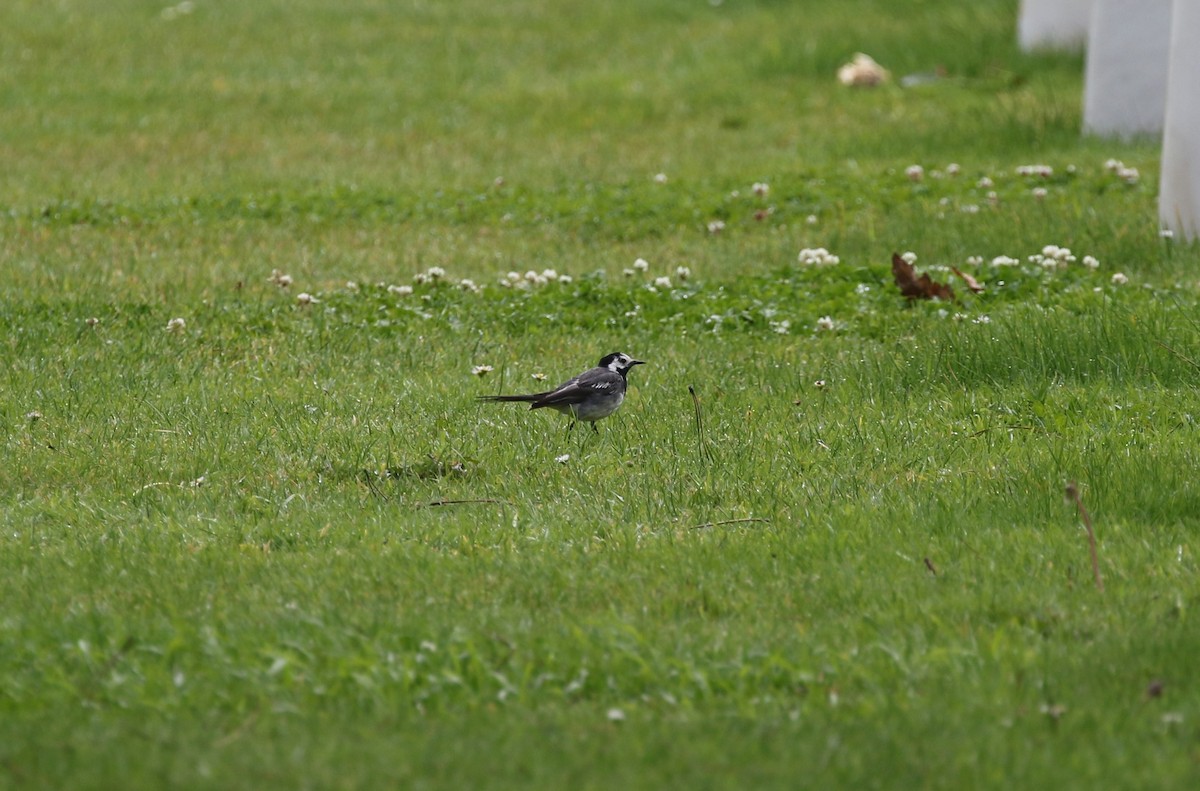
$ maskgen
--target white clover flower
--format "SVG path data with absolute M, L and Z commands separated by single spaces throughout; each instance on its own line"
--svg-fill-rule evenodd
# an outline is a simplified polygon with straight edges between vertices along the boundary
M 1129 167 L 1122 167 L 1116 171 L 1116 176 L 1129 185 L 1137 183 L 1140 177 L 1139 171 L 1135 168 Z
M 493 366 L 484 364 L 485 365 L 477 365 L 472 368 L 471 372 L 473 375 L 481 377 L 493 371 L 494 370 Z
M 184 318 L 179 317 L 170 319 L 166 326 L 166 330 L 172 332 L 182 332 L 186 327 L 186 322 Z
M 810 225 L 814 225 L 818 223 L 820 218 L 815 214 L 811 214 L 806 217 L 806 223 Z
M 558 278 L 558 273 L 553 269 L 547 268 L 542 271 L 541 275 L 548 281 L 557 280 Z
M 350 291 L 358 291 L 360 287 L 356 281 L 350 281 L 346 282 L 344 287 Z
M 816 330 L 831 331 L 835 329 L 835 323 L 831 316 L 821 316 L 816 323 Z
M 691 276 L 691 271 L 689 267 L 685 266 L 678 266 L 675 271 L 676 278 L 682 281 L 687 281 Z
M 463 278 L 459 283 L 459 287 L 464 290 L 474 293 L 480 293 L 483 289 L 472 280 Z
M 1082 264 L 1089 269 L 1095 270 L 1100 266 L 1099 261 L 1094 257 L 1086 254 L 1082 260 Z
M 994 191 L 988 191 L 985 196 L 987 200 L 990 205 L 996 205 L 999 201 L 998 193 Z
M 798 257 L 799 263 L 807 265 L 816 265 L 821 266 L 838 264 L 840 260 L 837 256 L 832 254 L 825 248 L 820 247 L 818 248 L 805 248 L 800 251 Z
M 566 464 L 570 459 L 570 454 L 563 454 L 554 458 L 556 463 L 562 464 Z
M 413 282 L 420 284 L 424 284 L 429 282 L 430 278 L 427 272 L 422 272 L 420 273 L 416 273 L 413 277 Z
M 900 255 L 903 261 L 911 265 L 917 261 L 918 257 L 916 253 L 911 251 L 907 251 Z
M 1053 174 L 1053 170 L 1050 166 L 1042 164 L 1036 164 L 1032 165 L 1023 165 L 1016 168 L 1017 175 L 1026 176 L 1039 176 L 1043 178 L 1048 178 Z
M 672 289 L 672 284 L 670 278 L 666 276 L 662 276 L 655 279 L 654 284 L 657 287 L 663 289 Z
M 976 186 L 981 189 L 992 189 L 994 186 L 994 182 L 990 177 L 984 176 L 978 180 Z
M 536 283 L 542 276 L 538 272 L 531 270 L 525 271 L 524 278 L 525 282 Z
M 273 269 L 270 276 L 269 281 L 282 288 L 286 288 L 293 284 L 293 278 L 287 274 L 278 269 Z
M 905 170 L 905 174 L 909 180 L 916 182 L 923 180 L 925 173 L 924 168 L 918 164 L 909 165 Z
M 387 292 L 398 295 L 410 295 L 414 293 L 413 287 L 409 285 L 388 285 Z
M 557 281 L 561 284 L 569 284 L 573 282 L 573 279 L 570 275 L 564 274 L 558 276 Z
M 1032 189 L 1031 193 L 1034 198 L 1039 201 L 1044 200 L 1048 193 L 1046 189 L 1042 187 L 1037 187 Z
M 978 324 L 991 324 L 991 318 L 985 314 L 980 316 L 973 320 L 973 323 Z
M 772 331 L 778 334 L 789 334 L 791 324 L 790 320 L 785 319 L 778 321 L 770 321 L 769 326 Z
M 712 234 L 718 234 L 725 230 L 726 226 L 724 221 L 718 219 L 708 222 L 707 227 L 708 231 Z
M 959 175 L 961 169 L 958 163 L 951 162 L 946 166 L 945 170 L 946 174 L 952 177 Z
M 626 277 L 632 277 L 636 275 L 635 269 L 630 268 L 624 268 L 622 274 Z
M 752 189 L 756 196 L 763 197 L 769 193 L 770 189 L 769 183 L 757 182 L 753 184 Z
M 644 259 L 639 257 L 635 261 L 633 264 L 633 269 L 639 271 L 644 272 L 648 271 L 649 267 L 649 262 Z
M 967 314 L 957 312 L 951 316 L 952 320 L 958 322 L 962 322 L 968 318 Z
M 864 283 L 858 283 L 855 288 L 855 293 L 861 296 L 866 294 L 870 292 L 871 288 L 868 284 Z
M 296 295 L 296 300 L 298 304 L 305 306 L 319 302 L 319 300 L 307 292 L 302 292 Z
M 877 86 L 889 79 L 889 72 L 885 69 L 870 56 L 861 52 L 855 54 L 850 62 L 838 68 L 837 78 L 841 85 L 859 87 L 872 87 Z
M 983 264 L 983 256 L 973 255 L 966 258 L 966 264 L 973 266 L 979 266 Z
M 1161 229 L 1159 233 L 1160 238 L 1168 239 L 1172 239 L 1174 236 L 1174 231 L 1170 229 Z
M 96 317 L 90 317 L 85 320 L 85 324 L 89 327 L 96 327 L 100 323 L 100 319 Z
M 1128 277 L 1124 274 L 1120 272 L 1112 274 L 1111 282 L 1116 285 L 1123 285 L 1128 283 Z
M 991 264 L 994 266 L 1018 266 L 1021 262 L 1017 259 L 1003 255 L 1001 255 L 992 259 Z
M 515 271 L 510 271 L 505 275 L 505 279 L 511 282 L 516 282 L 522 280 L 522 275 Z
M 537 372 L 530 375 L 535 380 L 540 382 L 547 380 L 547 375 L 541 372 Z
M 818 389 L 822 389 L 826 387 L 827 383 L 825 379 L 817 379 L 813 384 L 814 387 Z
M 975 204 L 966 204 L 960 207 L 960 209 L 963 213 L 972 214 L 976 214 L 980 211 L 980 207 Z
M 445 270 L 441 267 L 434 266 L 429 268 L 426 273 L 430 280 L 438 280 L 445 277 Z
M 1119 160 L 1113 158 L 1107 159 L 1104 164 L 1104 169 L 1111 173 L 1115 173 L 1124 168 L 1124 163 Z
M 659 184 L 664 184 L 668 182 L 668 177 L 665 173 L 659 172 L 654 177 L 654 181 Z
M 27 420 L 30 422 L 35 422 L 42 419 L 44 416 L 39 410 L 33 410 L 25 414 L 26 421 Z
M 620 722 L 625 720 L 626 718 L 624 711 L 618 708 L 610 708 L 606 713 L 607 719 L 612 722 Z

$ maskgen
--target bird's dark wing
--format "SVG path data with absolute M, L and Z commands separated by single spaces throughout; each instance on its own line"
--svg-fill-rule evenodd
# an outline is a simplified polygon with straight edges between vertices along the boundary
M 565 406 L 580 403 L 598 394 L 610 394 L 618 391 L 622 381 L 620 376 L 605 369 L 592 369 L 570 380 L 554 390 L 542 395 L 531 404 L 533 409 L 544 407 Z

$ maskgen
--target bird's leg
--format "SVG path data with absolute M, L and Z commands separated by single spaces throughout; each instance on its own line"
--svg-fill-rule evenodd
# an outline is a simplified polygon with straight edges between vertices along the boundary
M 569 435 L 572 431 L 575 426 L 576 422 L 575 418 L 574 420 L 573 418 L 568 427 L 568 433 Z
M 596 425 L 596 422 L 592 421 L 591 425 L 594 433 L 598 435 L 598 429 Z

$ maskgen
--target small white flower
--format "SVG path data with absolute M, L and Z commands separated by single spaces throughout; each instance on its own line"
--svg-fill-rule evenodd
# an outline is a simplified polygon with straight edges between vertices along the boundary
M 410 295 L 414 293 L 413 287 L 409 285 L 388 285 L 387 292 L 398 295 Z
M 980 207 L 975 204 L 966 204 L 960 207 L 960 209 L 963 213 L 972 214 L 976 214 L 980 211 Z
M 633 269 L 639 271 L 644 272 L 648 271 L 649 267 L 649 262 L 642 258 L 637 258 L 633 264 Z
M 985 314 L 980 316 L 973 320 L 973 323 L 978 324 L 990 324 L 991 320 L 989 316 Z
M 43 414 L 39 410 L 35 410 L 28 412 L 25 416 L 26 419 L 31 422 L 35 422 L 43 418 Z
M 570 459 L 570 454 L 563 454 L 562 455 L 555 457 L 555 461 L 560 464 L 566 464 Z
M 867 294 L 871 289 L 869 285 L 865 283 L 858 283 L 855 288 L 855 293 L 861 296 Z
M 668 177 L 665 173 L 659 172 L 654 177 L 654 181 L 659 184 L 664 184 L 668 182 Z
M 951 316 L 952 320 L 958 322 L 962 322 L 968 318 L 967 314 L 957 312 Z
M 293 284 L 293 278 L 287 274 L 278 269 L 273 269 L 270 276 L 269 281 L 282 288 L 286 288 Z
M 1116 285 L 1123 285 L 1128 283 L 1128 277 L 1124 273 L 1118 272 L 1112 275 L 1111 282 Z
M 430 280 L 438 280 L 444 278 L 446 273 L 443 268 L 434 266 L 429 268 L 426 273 Z
M 557 281 L 561 284 L 569 284 L 573 282 L 573 279 L 570 275 L 564 274 L 558 276 Z
M 622 273 L 626 277 L 632 277 L 636 275 L 636 271 L 631 268 L 625 268 Z
M 307 292 L 302 292 L 296 295 L 296 299 L 297 303 L 304 306 L 320 302 L 319 300 Z
M 818 215 L 811 214 L 806 217 L 806 223 L 810 225 L 816 225 L 819 221 Z
M 708 231 L 713 234 L 718 234 L 725 230 L 726 225 L 725 225 L 724 221 L 718 219 L 708 222 L 707 227 Z
M 676 278 L 682 281 L 687 281 L 691 276 L 691 271 L 689 267 L 685 266 L 678 266 L 675 271 Z
M 870 56 L 864 53 L 856 53 L 853 57 L 851 62 L 839 67 L 837 74 L 838 81 L 844 86 L 869 87 L 877 86 L 889 79 L 889 72 L 885 69 Z
M 772 331 L 778 334 L 788 334 L 790 331 L 791 321 L 786 319 L 778 321 L 772 321 L 768 323 Z
M 822 266 L 839 264 L 840 260 L 837 256 L 830 253 L 826 248 L 805 248 L 800 251 L 798 257 L 799 263 L 807 265 L 815 265 Z
M 835 329 L 835 323 L 831 316 L 823 316 L 818 319 L 816 325 L 817 330 L 831 331 Z
M 166 330 L 172 332 L 182 332 L 186 327 L 186 322 L 184 318 L 179 317 L 170 319 L 166 326 Z
M 549 281 L 558 280 L 558 273 L 553 269 L 547 268 L 542 271 L 542 277 Z
M 900 255 L 903 261 L 911 265 L 915 263 L 918 257 L 916 253 L 911 251 L 907 251 Z
M 1018 266 L 1021 262 L 1017 259 L 1003 255 L 1001 255 L 992 259 L 991 264 L 994 266 Z
M 1160 237 L 1166 239 L 1170 239 L 1174 237 L 1174 231 L 1170 229 L 1161 229 L 1159 233 Z
M 813 384 L 814 387 L 818 389 L 822 389 L 826 387 L 827 383 L 825 379 L 817 379 Z
M 530 376 L 535 380 L 540 382 L 547 380 L 547 374 L 540 372 L 536 372 Z
M 655 279 L 654 284 L 657 288 L 666 289 L 672 289 L 672 284 L 670 278 L 666 276 L 662 276 Z
M 90 327 L 96 327 L 100 323 L 100 319 L 96 317 L 90 317 L 85 320 L 85 324 Z
M 1026 165 L 1018 166 L 1016 170 L 1018 175 L 1029 176 L 1039 176 L 1043 178 L 1048 178 L 1053 174 L 1053 170 L 1050 166 L 1042 164 L 1035 164 L 1033 165 Z
M 609 708 L 606 714 L 607 719 L 612 722 L 620 722 L 626 719 L 625 713 L 620 708 Z
M 1032 189 L 1031 193 L 1034 198 L 1039 201 L 1044 200 L 1048 193 L 1046 189 L 1042 187 L 1037 187 Z
M 1097 269 L 1100 265 L 1098 260 L 1094 257 L 1086 254 L 1082 260 L 1082 264 L 1086 267 L 1093 270 Z
M 994 187 L 994 183 L 992 179 L 986 176 L 984 176 L 978 180 L 976 186 L 981 189 L 989 190 Z
M 952 162 L 947 165 L 945 169 L 946 174 L 952 177 L 959 175 L 961 169 L 959 164 Z
M 983 264 L 983 256 L 974 255 L 972 256 L 968 256 L 966 260 L 966 264 L 973 266 L 979 266 Z
M 1139 171 L 1135 168 L 1129 167 L 1130 168 L 1122 167 L 1116 173 L 1117 177 L 1129 184 L 1133 184 L 1137 183 L 1140 177 Z
M 923 180 L 925 173 L 924 168 L 918 164 L 909 165 L 905 170 L 905 174 L 909 180 L 916 182 Z
M 1113 158 L 1107 159 L 1104 164 L 1104 169 L 1112 174 L 1124 168 L 1124 163 L 1119 160 Z
M 355 281 L 347 281 L 345 284 L 345 288 L 350 291 L 359 291 L 359 284 Z
M 480 293 L 483 289 L 472 280 L 463 278 L 458 285 L 462 289 L 474 293 Z
M 531 270 L 527 270 L 524 275 L 524 279 L 526 282 L 535 283 L 542 277 L 538 272 Z
M 494 370 L 493 366 L 484 364 L 486 365 L 476 365 L 471 369 L 471 373 L 476 376 L 483 376 L 493 371 Z
M 994 191 L 988 191 L 986 194 L 986 199 L 990 205 L 994 205 L 998 204 L 999 200 L 998 193 Z
M 753 184 L 752 189 L 755 195 L 762 197 L 767 195 L 770 190 L 769 184 L 761 182 L 757 182 Z

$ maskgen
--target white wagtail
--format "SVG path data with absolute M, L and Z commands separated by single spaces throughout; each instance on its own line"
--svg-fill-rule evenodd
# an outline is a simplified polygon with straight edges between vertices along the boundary
M 532 394 L 480 396 L 480 400 L 496 402 L 526 402 L 531 404 L 531 410 L 547 407 L 571 416 L 573 420 L 568 430 L 574 429 L 575 421 L 591 422 L 593 431 L 597 431 L 595 422 L 614 413 L 624 400 L 627 387 L 627 373 L 633 366 L 645 363 L 622 353 L 612 353 L 603 357 L 595 367 L 572 378 L 553 390 Z

